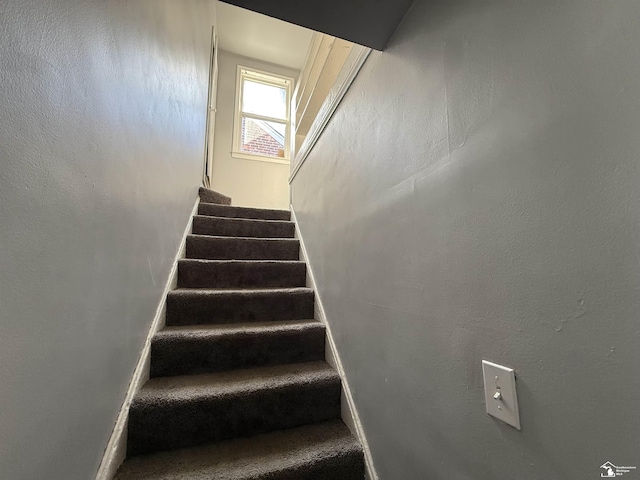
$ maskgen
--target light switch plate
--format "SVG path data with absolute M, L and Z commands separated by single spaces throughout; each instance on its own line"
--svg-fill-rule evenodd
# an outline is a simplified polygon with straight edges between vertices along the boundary
M 484 380 L 486 412 L 504 422 L 520 430 L 520 422 L 516 390 L 515 373 L 513 369 L 484 360 L 483 359 L 482 364 Z

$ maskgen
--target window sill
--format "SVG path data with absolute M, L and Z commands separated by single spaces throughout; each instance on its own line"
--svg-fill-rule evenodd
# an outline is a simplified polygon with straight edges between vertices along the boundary
M 284 164 L 289 165 L 291 160 L 284 158 L 280 158 L 263 156 L 259 155 L 253 155 L 241 152 L 232 151 L 231 154 L 232 157 L 237 158 L 249 160 L 265 162 L 269 163 Z

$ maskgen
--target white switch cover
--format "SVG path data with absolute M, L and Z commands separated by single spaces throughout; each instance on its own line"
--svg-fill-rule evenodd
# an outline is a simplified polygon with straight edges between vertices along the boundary
M 486 408 L 487 413 L 520 430 L 520 423 L 516 391 L 515 373 L 513 369 L 484 360 L 483 359 L 482 364 L 484 380 Z

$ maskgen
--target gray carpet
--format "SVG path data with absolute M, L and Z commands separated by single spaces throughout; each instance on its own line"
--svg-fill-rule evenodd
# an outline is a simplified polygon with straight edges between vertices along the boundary
M 204 480 L 347 480 L 364 478 L 363 457 L 361 448 L 340 420 L 333 420 L 327 422 L 259 435 L 249 438 L 237 439 L 210 445 L 134 457 L 125 463 L 116 478 L 120 480 L 146 479 L 151 480 L 177 480 L 181 479 Z
M 276 220 L 290 220 L 290 211 L 282 210 L 273 210 L 241 207 L 227 208 L 226 206 L 207 203 L 200 203 L 198 211 L 198 215 L 203 215 L 221 217 L 255 219 Z
M 194 234 L 187 238 L 187 257 L 178 264 L 178 289 L 169 293 L 167 300 L 167 326 L 153 338 L 151 348 L 151 377 L 134 399 L 129 412 L 126 460 L 116 475 L 116 479 L 155 479 L 304 480 L 323 479 L 348 480 L 365 478 L 362 448 L 339 419 L 341 386 L 339 375 L 324 361 L 325 327 L 314 319 L 314 291 L 306 287 L 306 265 L 299 261 L 299 246 L 288 211 L 266 210 L 219 205 L 224 199 L 201 190 L 202 203 L 194 220 Z
M 325 349 L 325 327 L 315 320 L 292 321 L 236 324 L 172 327 L 167 327 L 156 335 L 151 344 L 151 377 L 194 374 L 270 365 L 278 365 L 323 360 Z
M 297 260 L 299 256 L 300 242 L 295 239 L 276 239 L 225 237 L 198 235 L 188 235 L 186 242 L 186 254 L 188 258 L 219 260 L 227 259 L 246 260 Z
M 293 223 L 289 221 L 257 219 L 251 219 L 224 217 L 217 217 L 198 215 L 193 218 L 193 234 L 222 236 L 243 237 L 276 238 L 292 238 L 294 235 L 295 227 Z
M 271 289 L 218 290 L 200 289 L 179 289 L 168 293 L 166 319 L 167 325 L 177 325 L 244 322 L 251 321 L 286 320 L 314 318 L 314 291 L 308 288 Z
M 306 264 L 300 261 L 242 260 L 217 260 L 185 259 L 178 262 L 178 288 L 244 288 L 289 287 L 304 287 L 306 280 Z
M 213 204 L 226 205 L 231 205 L 231 198 L 218 192 L 202 187 L 199 190 L 199 194 L 201 202 Z

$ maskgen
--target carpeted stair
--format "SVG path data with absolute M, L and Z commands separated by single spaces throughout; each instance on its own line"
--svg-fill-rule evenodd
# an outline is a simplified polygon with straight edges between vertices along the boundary
M 314 319 L 314 291 L 306 287 L 306 265 L 299 260 L 299 246 L 288 211 L 253 209 L 206 202 L 209 197 L 201 193 L 202 201 L 193 222 L 193 234 L 187 237 L 186 256 L 178 265 L 178 288 L 167 295 L 166 327 L 153 338 L 151 348 L 151 379 L 144 385 L 131 404 L 128 423 L 127 459 L 116 475 L 115 479 L 341 480 L 364 479 L 364 460 L 362 448 L 340 419 L 340 377 L 324 360 L 325 327 Z
M 201 201 L 211 204 L 226 205 L 231 205 L 231 198 L 225 195 L 215 191 L 202 187 L 200 187 L 199 192 L 199 196 Z

